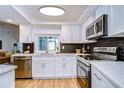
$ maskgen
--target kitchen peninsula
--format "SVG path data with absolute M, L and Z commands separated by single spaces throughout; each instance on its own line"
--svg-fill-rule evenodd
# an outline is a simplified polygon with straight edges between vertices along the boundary
M 15 86 L 15 70 L 17 67 L 18 66 L 6 65 L 0 65 L 0 88 L 14 88 Z M 8 77 L 9 77 L 9 78 L 8 79 Z M 6 82 L 5 83 L 5 81 L 6 81 Z

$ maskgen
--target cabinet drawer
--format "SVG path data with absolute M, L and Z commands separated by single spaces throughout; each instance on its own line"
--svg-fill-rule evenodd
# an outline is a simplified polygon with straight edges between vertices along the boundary
M 58 60 L 62 61 L 60 60 L 65 61 L 72 60 L 72 57 L 62 56 L 60 57 L 56 57 L 57 62 Z
M 56 60 L 56 57 L 32 57 L 32 60 L 42 60 L 40 61 L 45 60 Z

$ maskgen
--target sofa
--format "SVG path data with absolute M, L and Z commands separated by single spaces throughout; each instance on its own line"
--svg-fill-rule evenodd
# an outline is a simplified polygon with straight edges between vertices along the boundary
M 9 52 L 0 52 L 0 64 L 9 63 L 10 63 L 11 55 L 10 56 Z

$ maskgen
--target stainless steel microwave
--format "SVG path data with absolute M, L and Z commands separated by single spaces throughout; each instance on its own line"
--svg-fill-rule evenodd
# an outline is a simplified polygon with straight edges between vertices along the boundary
M 88 26 L 87 25 L 86 32 L 86 38 L 89 39 L 96 39 L 103 36 L 107 36 L 107 15 L 103 15 L 97 19 L 92 23 Z

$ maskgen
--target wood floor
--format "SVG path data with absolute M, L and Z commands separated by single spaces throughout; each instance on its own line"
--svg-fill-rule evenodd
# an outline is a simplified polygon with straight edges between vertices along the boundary
M 25 79 L 17 79 L 16 82 L 16 88 L 79 88 L 79 87 L 78 83 L 76 79 L 62 79 L 48 80 L 39 80 Z

